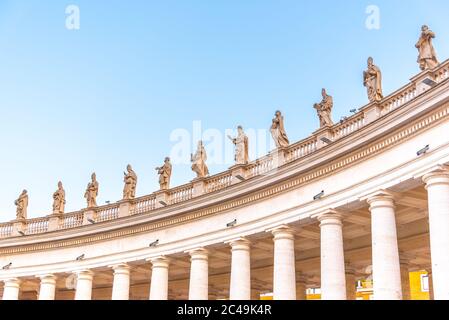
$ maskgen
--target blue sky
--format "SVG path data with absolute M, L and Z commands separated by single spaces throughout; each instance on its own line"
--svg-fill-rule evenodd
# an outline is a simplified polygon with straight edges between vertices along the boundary
M 203 128 L 224 130 L 241 124 L 247 128 L 267 129 L 275 110 L 280 108 L 286 116 L 286 129 L 292 141 L 300 140 L 318 128 L 318 122 L 313 104 L 319 101 L 321 88 L 326 87 L 335 100 L 334 121 L 348 114 L 349 110 L 367 103 L 366 92 L 360 78 L 370 54 L 383 71 L 385 94 L 391 93 L 418 72 L 416 44 L 422 24 L 428 24 L 437 35 L 435 46 L 441 62 L 449 58 L 449 3 L 445 0 L 326 1 L 274 0 L 232 0 L 104 1 L 0 0 L 0 146 L 1 150 L 0 221 L 8 221 L 15 217 L 14 201 L 25 187 L 30 193 L 29 217 L 44 216 L 51 213 L 52 197 L 59 180 L 63 181 L 67 195 L 67 211 L 77 210 L 85 206 L 83 195 L 92 171 L 96 171 L 100 184 L 99 203 L 119 200 L 122 192 L 122 173 L 128 163 L 132 164 L 139 176 L 138 195 L 150 194 L 159 187 L 154 169 L 170 151 L 174 144 L 169 138 L 174 129 L 192 130 L 192 121 L 201 120 Z M 79 5 L 81 15 L 81 29 L 76 31 L 65 29 L 66 7 L 71 4 Z M 370 30 L 365 27 L 367 5 L 377 5 L 380 10 L 380 30 Z M 175 165 L 171 185 L 183 184 L 194 177 L 188 165 Z M 212 174 L 228 168 L 226 164 L 209 166 Z

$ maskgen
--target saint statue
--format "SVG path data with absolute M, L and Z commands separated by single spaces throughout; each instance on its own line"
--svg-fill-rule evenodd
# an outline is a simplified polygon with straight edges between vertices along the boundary
M 238 134 L 236 138 L 233 138 L 230 136 L 227 137 L 234 143 L 235 147 L 235 159 L 236 165 L 243 165 L 248 164 L 249 160 L 249 141 L 247 135 L 245 134 L 242 126 L 238 126 Z
M 197 178 L 203 178 L 209 175 L 209 171 L 207 165 L 206 166 L 207 156 L 206 151 L 205 149 L 202 141 L 198 141 L 198 147 L 196 153 L 191 155 L 192 169 L 197 175 Z
M 97 199 L 99 188 L 99 184 L 97 180 L 96 179 L 96 175 L 94 172 L 91 177 L 91 181 L 88 185 L 84 196 L 86 198 L 87 202 L 87 207 L 89 208 L 93 208 L 97 206 L 96 197 Z
M 421 70 L 434 69 L 439 63 L 436 54 L 435 50 L 432 43 L 432 39 L 435 38 L 435 33 L 430 30 L 428 26 L 424 25 L 422 28 L 422 32 L 419 40 L 416 46 L 419 52 L 418 62 L 420 66 Z
M 16 219 L 19 220 L 26 220 L 27 218 L 28 198 L 27 190 L 23 190 L 23 191 L 19 197 L 15 202 L 16 207 L 17 205 L 16 215 Z
M 372 57 L 368 57 L 368 69 L 364 73 L 364 85 L 367 89 L 369 101 L 372 102 L 377 102 L 383 100 L 382 83 L 382 76 L 380 68 L 375 65 Z
M 159 179 L 160 189 L 163 190 L 168 190 L 169 188 L 171 175 L 172 173 L 172 166 L 170 162 L 170 158 L 166 157 L 164 161 L 164 165 L 161 167 L 156 168 L 157 171 L 160 176 Z
M 276 110 L 275 117 L 272 122 L 272 125 L 270 130 L 272 135 L 272 137 L 275 142 L 277 148 L 285 148 L 289 146 L 289 140 L 286 133 L 284 125 L 284 117 L 283 117 L 281 112 Z
M 333 100 L 332 96 L 331 96 L 327 94 L 325 89 L 323 87 L 322 91 L 322 95 L 323 99 L 322 100 L 319 104 L 315 104 L 314 107 L 317 110 L 320 121 L 320 127 L 332 126 L 333 125 L 332 116 Z
M 54 192 L 53 197 L 53 214 L 60 214 L 64 213 L 66 201 L 65 198 L 65 191 L 63 188 L 62 182 L 58 182 L 58 190 Z
M 123 199 L 126 200 L 133 199 L 135 198 L 137 182 L 137 176 L 135 172 L 133 170 L 131 165 L 127 165 L 127 172 L 124 172 L 124 184 L 125 182 L 123 193 Z

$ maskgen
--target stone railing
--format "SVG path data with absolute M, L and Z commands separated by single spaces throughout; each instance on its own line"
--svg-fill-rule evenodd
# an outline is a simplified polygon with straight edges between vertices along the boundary
M 449 60 L 445 60 L 437 69 L 423 72 L 412 78 L 410 83 L 376 103 L 371 103 L 361 108 L 358 112 L 329 127 L 322 128 L 314 133 L 310 137 L 295 143 L 284 149 L 278 149 L 263 157 L 244 165 L 235 166 L 224 172 L 202 179 L 197 179 L 187 184 L 164 191 L 159 191 L 152 194 L 131 200 L 57 216 L 52 215 L 47 217 L 22 221 L 16 221 L 0 224 L 0 238 L 4 238 L 31 235 L 60 230 L 77 228 L 86 225 L 109 221 L 128 216 L 142 214 L 147 214 L 161 208 L 185 202 L 202 195 L 218 192 L 243 181 L 259 176 L 266 175 L 285 164 L 293 162 L 303 158 L 326 146 L 346 137 L 353 133 L 358 131 L 365 126 L 412 101 L 436 85 L 449 79 Z

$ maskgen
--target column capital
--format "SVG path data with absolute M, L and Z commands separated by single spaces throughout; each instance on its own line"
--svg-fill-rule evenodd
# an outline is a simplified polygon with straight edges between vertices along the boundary
M 320 226 L 332 224 L 342 225 L 342 213 L 334 209 L 329 209 L 325 211 L 314 215 L 310 218 L 318 220 L 320 222 Z
M 185 252 L 189 254 L 191 258 L 191 261 L 196 260 L 203 260 L 208 261 L 209 253 L 209 252 L 207 249 L 203 248 L 196 248 L 198 249 L 189 250 Z
M 37 275 L 36 278 L 39 278 L 41 281 L 41 283 L 55 284 L 58 277 L 53 274 L 43 274 L 41 275 Z
M 294 236 L 295 232 L 292 228 L 287 225 L 283 225 L 267 230 L 267 232 L 271 232 L 274 237 L 274 241 L 275 240 L 283 239 L 294 240 Z
M 449 166 L 441 165 L 434 168 L 433 168 L 422 175 L 422 179 L 423 181 L 426 185 L 426 190 L 429 186 L 441 184 L 448 185 L 449 185 Z
M 126 263 L 121 263 L 109 266 L 109 267 L 113 269 L 115 275 L 116 274 L 129 274 L 131 269 L 129 265 Z
M 152 267 L 155 268 L 164 268 L 168 269 L 170 264 L 170 259 L 164 256 L 158 256 L 160 257 L 156 257 L 148 259 L 147 261 L 149 261 L 152 263 Z
M 3 280 L 5 288 L 6 286 L 11 287 L 16 287 L 16 288 L 20 287 L 20 286 L 22 282 L 19 278 L 8 278 L 4 280 Z
M 244 237 L 240 237 L 240 238 L 235 239 L 227 242 L 225 243 L 230 245 L 232 249 L 232 251 L 242 250 L 249 251 L 250 249 L 251 242 L 245 238 Z
M 86 270 L 79 270 L 72 272 L 75 274 L 76 274 L 78 280 L 87 280 L 91 281 L 93 280 L 94 272 L 88 269 L 84 269 Z
M 371 209 L 375 207 L 386 207 L 395 208 L 395 204 L 394 203 L 395 197 L 393 193 L 385 190 L 381 190 L 374 192 L 365 196 L 360 199 L 361 201 L 365 201 L 369 204 Z

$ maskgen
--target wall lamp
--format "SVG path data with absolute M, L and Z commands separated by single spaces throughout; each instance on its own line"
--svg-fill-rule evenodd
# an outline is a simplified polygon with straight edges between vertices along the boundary
M 231 222 L 226 225 L 228 229 L 229 228 L 236 226 L 237 222 L 237 219 L 235 219 L 235 220 Z
M 89 218 L 86 220 L 92 224 L 95 224 L 96 223 L 93 219 Z
M 2 270 L 6 270 L 10 269 L 11 265 L 12 267 L 12 262 L 10 262 L 10 263 L 2 267 Z
M 150 245 L 148 246 L 153 248 L 159 245 L 159 239 L 155 241 L 150 244 Z
M 430 145 L 425 146 L 423 149 L 422 149 L 417 152 L 417 156 L 420 156 L 426 154 L 430 149 Z
M 313 199 L 315 200 L 313 201 L 319 200 L 323 197 L 325 193 L 324 190 L 323 191 L 316 195 L 315 195 Z
M 162 201 L 159 201 L 160 204 L 165 207 L 169 205 L 164 201 L 160 200 Z
M 85 254 L 84 254 L 80 255 L 80 256 L 76 258 L 76 261 L 80 261 L 84 260 L 85 256 Z
M 331 144 L 333 142 L 331 140 L 325 137 L 321 137 L 320 140 L 325 143 L 327 144 Z

